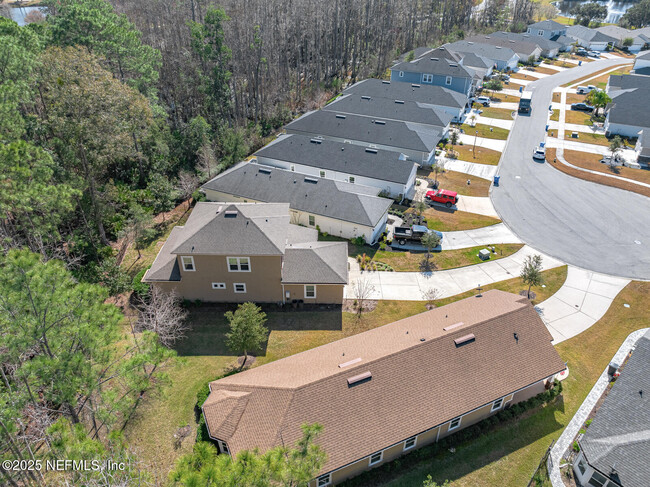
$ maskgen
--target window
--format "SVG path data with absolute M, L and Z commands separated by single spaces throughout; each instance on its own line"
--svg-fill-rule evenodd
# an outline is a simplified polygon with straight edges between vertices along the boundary
M 588 483 L 587 485 L 595 487 L 603 487 L 607 482 L 607 478 L 595 471 L 594 471 L 591 478 Z
M 381 462 L 383 458 L 383 451 L 381 451 L 371 455 L 369 459 L 369 465 L 371 466 L 377 464 Z
M 403 450 L 405 451 L 415 447 L 416 443 L 417 437 L 414 436 L 405 440 Z
M 538 33 L 539 36 L 543 36 L 544 32 L 543 30 L 539 30 Z
M 402 71 L 399 72 L 399 77 L 404 77 L 404 72 Z
M 493 402 L 493 404 L 491 410 L 492 412 L 496 410 L 500 409 L 503 403 L 503 398 L 500 398 Z
M 229 272 L 250 272 L 250 261 L 248 257 L 228 257 L 227 259 Z
M 321 178 L 325 178 L 326 176 L 326 172 L 324 170 L 320 170 L 319 174 Z
M 246 293 L 246 284 L 244 283 L 234 283 L 234 292 L 237 293 Z
M 325 475 L 318 477 L 317 483 L 317 487 L 323 487 L 327 486 L 331 484 L 331 474 L 325 474 Z
M 309 215 L 308 219 L 310 227 L 311 226 L 315 226 L 315 217 L 313 215 Z
M 448 431 L 450 431 L 459 427 L 461 423 L 461 417 L 459 417 L 452 420 L 451 421 L 449 426 Z
M 316 298 L 316 286 L 314 285 L 305 285 L 304 288 L 304 297 L 307 298 Z
M 212 289 L 224 289 L 226 288 L 226 284 L 225 283 L 213 282 L 212 283 Z
M 295 165 L 293 164 L 290 165 L 290 170 L 293 172 L 295 172 Z
M 446 85 L 451 85 L 452 83 L 452 78 L 451 76 L 447 76 L 445 82 Z
M 219 448 L 220 453 L 226 454 L 230 454 L 229 449 L 226 443 L 220 440 L 217 440 L 218 450 Z
M 191 256 L 182 256 L 181 259 L 184 271 L 195 271 L 195 267 L 193 257 Z
M 580 459 L 578 463 L 578 468 L 582 476 L 583 474 L 584 476 L 586 469 L 586 468 L 582 459 Z
M 354 176 L 350 176 L 349 179 L 349 183 L 350 183 L 354 184 L 355 182 L 355 178 Z
M 531 29 L 529 27 L 527 30 L 528 35 L 529 34 L 531 33 Z
M 424 83 L 433 83 L 433 75 L 431 74 L 423 74 L 422 81 Z

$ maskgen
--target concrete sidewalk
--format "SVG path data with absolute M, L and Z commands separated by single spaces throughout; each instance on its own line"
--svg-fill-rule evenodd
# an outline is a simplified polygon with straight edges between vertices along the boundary
M 507 102 L 503 101 L 505 102 L 491 102 L 491 107 L 495 108 L 499 108 L 512 110 L 514 111 L 518 110 L 519 105 L 517 101 L 517 103 L 511 102 Z
M 445 169 L 448 170 L 462 173 L 488 180 L 492 180 L 497 171 L 498 166 L 475 163 L 454 159 L 447 159 L 445 158 L 443 162 Z
M 604 135 L 606 131 L 602 127 L 577 124 L 565 123 L 564 128 L 565 131 L 573 132 L 574 131 L 586 133 L 599 134 Z M 549 130 L 559 130 L 560 126 L 560 122 L 554 121 L 549 121 Z
M 473 147 L 476 139 L 476 146 L 482 147 L 501 152 L 503 152 L 507 141 L 506 140 L 490 139 L 478 137 L 477 136 L 475 140 L 475 136 L 466 133 L 464 134 L 460 134 L 459 139 L 465 145 Z
M 618 294 L 630 281 L 629 279 L 614 277 L 569 266 L 566 281 L 558 291 L 548 299 L 536 306 L 536 309 L 547 326 L 553 337 L 553 343 L 556 344 L 577 335 L 590 327 L 602 317 L 609 308 L 613 300 Z
M 496 119 L 487 117 L 477 114 L 476 124 L 484 124 L 490 126 L 496 127 L 503 128 L 507 130 L 511 130 L 515 120 L 508 120 Z
M 539 64 L 539 67 L 542 67 L 555 70 L 559 72 L 564 71 L 572 68 L 566 67 L 557 66 L 550 64 L 548 64 L 543 62 Z
M 463 211 L 492 217 L 499 218 L 497 213 L 489 197 L 482 197 L 460 196 L 456 207 L 459 211 Z
M 432 288 L 439 289 L 441 297 L 453 296 L 485 285 L 513 278 L 519 276 L 524 260 L 528 255 L 541 254 L 543 258 L 543 268 L 548 269 L 565 265 L 560 261 L 549 256 L 544 255 L 528 246 L 524 246 L 521 250 L 512 255 L 496 261 L 491 261 L 475 265 L 454 269 L 424 273 L 420 272 L 408 272 L 360 271 L 355 259 L 349 259 L 351 266 L 349 278 L 350 285 L 345 287 L 344 296 L 348 299 L 354 299 L 351 285 L 358 279 L 366 279 L 376 288 L 369 299 L 419 301 L 423 299 L 422 293 Z M 435 255 L 432 257 L 435 263 Z
M 444 236 L 441 248 L 447 250 L 459 249 L 484 245 L 484 246 L 491 245 L 513 243 L 521 243 L 521 240 L 508 229 L 503 223 L 493 225 L 473 230 L 450 232 L 444 232 Z

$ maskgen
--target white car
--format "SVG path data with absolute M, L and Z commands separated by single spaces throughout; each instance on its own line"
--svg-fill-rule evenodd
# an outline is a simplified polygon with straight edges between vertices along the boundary
M 533 154 L 533 159 L 538 160 L 545 160 L 546 149 L 542 146 L 539 146 L 534 149 Z
M 481 104 L 486 107 L 490 106 L 490 98 L 486 96 L 479 96 L 476 100 L 476 102 Z

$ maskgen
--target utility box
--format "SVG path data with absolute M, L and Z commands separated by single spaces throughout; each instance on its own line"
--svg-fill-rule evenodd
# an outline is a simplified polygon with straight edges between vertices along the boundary
M 480 250 L 478 255 L 481 260 L 485 261 L 490 259 L 491 252 L 487 249 L 483 249 L 481 250 Z
M 578 132 L 572 132 L 571 137 L 574 138 L 579 138 L 579 136 Z

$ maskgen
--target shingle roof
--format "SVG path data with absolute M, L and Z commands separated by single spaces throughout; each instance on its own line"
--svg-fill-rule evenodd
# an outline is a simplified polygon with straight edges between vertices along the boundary
M 348 284 L 347 244 L 339 242 L 313 242 L 294 245 L 286 248 L 282 271 L 282 282 L 288 284 L 319 284 L 323 283 L 330 284 Z
M 381 98 L 364 98 L 360 95 L 348 94 L 340 97 L 335 101 L 324 107 L 324 111 L 363 116 L 385 120 L 391 120 L 415 123 L 431 126 L 438 130 L 444 130 L 454 117 L 442 108 L 410 101 Z
M 491 60 L 506 61 L 510 61 L 515 56 L 517 56 L 514 50 L 508 47 L 502 47 L 480 42 L 463 41 L 457 41 L 447 45 L 448 49 L 463 53 L 473 53 L 484 57 Z
M 551 30 L 549 31 L 557 30 L 561 30 L 566 28 L 566 26 L 552 20 L 546 20 L 531 24 L 527 27 L 531 28 L 543 30 Z
M 616 123 L 640 127 L 650 127 L 650 89 L 646 88 L 633 88 L 635 89 L 618 90 L 614 91 L 610 90 L 609 94 L 613 101 L 608 104 L 608 112 L 607 116 L 610 123 Z
M 344 93 L 393 100 L 400 100 L 461 109 L 466 105 L 468 98 L 466 95 L 440 86 L 428 85 L 412 84 L 401 82 L 393 82 L 376 79 L 366 79 L 355 84 L 345 90 Z
M 320 139 L 314 139 L 300 135 L 289 134 L 280 137 L 255 154 L 260 157 L 301 164 L 312 167 L 402 184 L 406 184 L 409 180 L 413 171 L 415 163 L 411 161 L 402 160 L 398 152 L 379 149 L 373 149 L 368 151 L 362 146 Z
M 623 75 L 610 75 L 608 82 L 608 86 L 610 90 L 624 90 L 640 88 L 641 89 L 650 89 L 650 77 L 636 74 L 625 74 Z
M 613 25 L 609 25 L 605 26 L 601 26 L 594 29 L 602 33 L 615 38 L 621 41 L 626 38 L 631 38 L 633 39 L 638 37 L 643 40 L 643 36 L 641 32 L 634 30 L 626 29 L 619 26 Z
M 428 53 L 424 56 L 411 62 L 407 62 L 399 63 L 390 68 L 391 70 L 408 72 L 425 73 L 444 76 L 450 76 L 463 78 L 473 79 L 474 75 L 465 67 L 460 64 L 461 56 L 456 56 L 459 60 L 445 58 L 441 55 L 446 55 L 450 56 L 452 53 L 446 48 L 441 51 Z
M 604 34 L 603 32 L 580 25 L 573 25 L 567 28 L 567 36 L 572 37 L 578 38 L 585 41 L 590 42 L 614 42 L 618 39 L 609 35 Z
M 492 289 L 480 297 L 473 297 L 218 380 L 210 384 L 211 391 L 205 416 L 211 436 L 227 442 L 232 454 L 257 447 L 263 451 L 279 444 L 292 444 L 301 436 L 300 424 L 318 422 L 325 427 L 318 441 L 329 456 L 322 472 L 328 472 L 406 439 L 562 371 L 566 367 L 551 344 L 552 338 L 534 308 L 522 297 Z M 371 379 L 352 387 L 348 385 L 347 379 L 370 371 Z M 457 348 L 453 340 L 472 332 L 476 339 L 471 343 Z M 232 401 L 230 395 L 248 393 L 243 413 L 238 412 L 242 400 Z M 238 421 L 234 431 L 228 426 L 235 421 L 223 414 L 228 409 Z M 444 328 L 461 323 L 450 331 Z
M 321 110 L 308 113 L 290 123 L 285 127 L 287 132 L 305 135 L 316 135 L 353 140 L 403 149 L 430 153 L 441 139 L 441 131 L 431 126 L 427 127 L 399 121 L 383 120 L 384 124 L 378 124 L 371 118 L 363 116 L 339 114 L 335 112 Z
M 647 51 L 643 53 L 636 56 L 635 60 L 640 59 L 644 59 L 650 60 L 650 51 Z
M 595 415 L 594 419 L 579 442 L 589 464 L 625 487 L 647 487 L 650 475 L 650 402 L 650 331 L 640 338 L 632 355 L 629 359 L 622 372 Z M 611 473 L 614 466 L 616 474 Z
M 301 175 L 293 172 L 252 163 L 247 163 L 234 168 L 219 175 L 205 184 L 203 188 L 221 192 L 248 199 L 265 202 L 287 202 L 294 209 L 339 220 L 375 227 L 381 220 L 392 203 L 390 199 L 353 192 L 359 185 L 339 183 L 332 180 Z M 373 193 L 377 194 L 379 190 L 375 188 Z
M 488 44 L 494 46 L 499 46 L 503 48 L 507 48 L 513 50 L 516 54 L 525 59 L 534 54 L 536 50 L 541 49 L 539 45 L 533 42 L 529 39 L 513 38 L 507 38 L 490 34 L 488 35 L 479 35 L 466 38 L 465 41 L 470 42 Z
M 176 254 L 172 254 L 171 252 L 182 237 L 183 227 L 174 227 L 171 232 L 168 238 L 164 243 L 150 268 L 145 273 L 142 280 L 151 281 L 181 281 L 181 276 Z
M 555 41 L 539 36 L 534 36 L 530 34 L 522 33 L 517 33 L 501 31 L 497 31 L 490 34 L 491 37 L 498 37 L 515 41 L 515 42 L 520 41 L 536 44 L 544 50 L 558 49 L 563 46 Z

